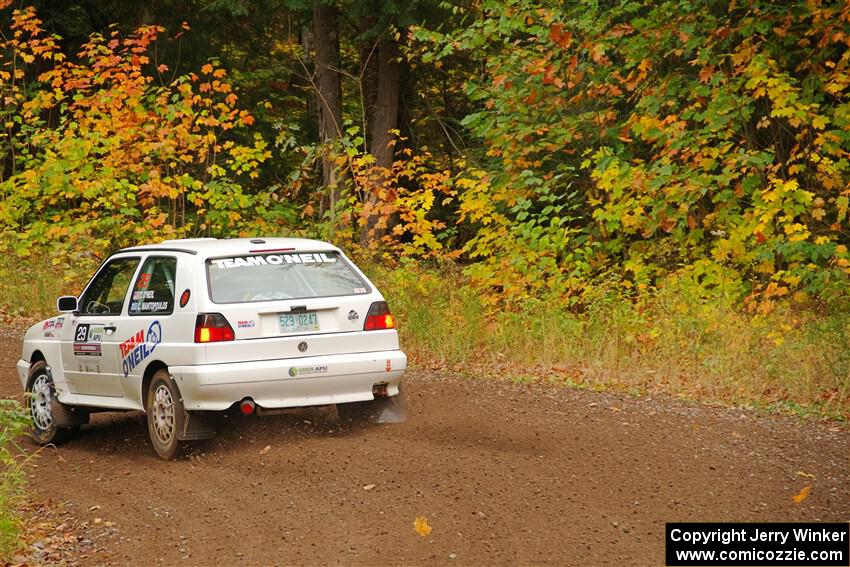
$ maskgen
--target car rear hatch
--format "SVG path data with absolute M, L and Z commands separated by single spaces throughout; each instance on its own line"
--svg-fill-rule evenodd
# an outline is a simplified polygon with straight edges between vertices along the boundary
M 206 362 L 214 363 L 288 358 L 394 350 L 399 348 L 397 334 L 390 324 L 379 324 L 383 329 L 364 331 L 364 326 L 371 308 L 374 313 L 382 311 L 383 299 L 363 275 L 351 265 L 343 255 L 336 251 L 310 252 L 297 251 L 211 258 L 205 263 L 211 305 L 209 311 L 220 314 L 233 331 L 233 341 L 209 342 Z

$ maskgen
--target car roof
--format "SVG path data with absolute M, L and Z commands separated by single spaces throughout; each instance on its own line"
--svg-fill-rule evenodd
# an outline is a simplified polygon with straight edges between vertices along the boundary
M 259 237 L 257 238 L 242 238 L 226 239 L 206 238 L 166 240 L 157 244 L 152 244 L 130 247 L 119 250 L 117 253 L 134 252 L 147 252 L 166 251 L 185 252 L 203 257 L 235 255 L 242 255 L 265 252 L 334 251 L 339 249 L 328 242 L 316 240 L 297 238 Z

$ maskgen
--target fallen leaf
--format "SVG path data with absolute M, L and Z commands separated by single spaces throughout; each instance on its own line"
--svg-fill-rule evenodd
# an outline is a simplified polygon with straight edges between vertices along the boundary
M 270 445 L 266 445 L 259 453 L 261 455 L 263 455 L 269 452 L 271 448 L 271 446 Z
M 797 473 L 796 474 L 802 477 L 807 477 L 813 479 L 817 478 L 812 474 L 801 471 L 797 471 Z
M 369 491 L 375 488 L 377 486 L 374 484 L 370 484 L 363 486 L 363 488 L 365 491 Z
M 426 518 L 420 516 L 415 519 L 414 524 L 414 529 L 420 536 L 425 537 L 431 533 L 432 529 L 428 522 Z
M 805 500 L 809 495 L 811 489 L 811 485 L 807 485 L 803 487 L 799 494 L 792 496 L 793 501 L 798 504 Z

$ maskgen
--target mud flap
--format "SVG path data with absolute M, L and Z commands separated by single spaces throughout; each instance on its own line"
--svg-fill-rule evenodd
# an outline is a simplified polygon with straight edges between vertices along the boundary
M 78 408 L 66 406 L 53 397 L 51 400 L 51 412 L 53 419 L 55 425 L 60 428 L 71 428 L 80 426 L 89 422 L 89 412 Z
M 184 414 L 183 426 L 178 434 L 178 439 L 182 441 L 209 439 L 214 437 L 216 433 L 214 422 L 210 417 L 202 412 L 185 411 Z
M 403 393 L 400 388 L 399 394 L 388 398 L 381 398 L 373 402 L 374 408 L 370 416 L 370 421 L 374 423 L 384 424 L 389 423 L 402 423 L 407 421 L 407 416 L 405 399 Z

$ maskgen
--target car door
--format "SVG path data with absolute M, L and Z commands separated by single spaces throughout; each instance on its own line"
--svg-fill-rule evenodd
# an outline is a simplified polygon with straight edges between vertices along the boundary
M 177 259 L 171 256 L 161 256 L 157 255 L 146 258 L 137 276 L 131 292 L 129 307 L 126 314 L 116 321 L 116 333 L 118 340 L 116 354 L 117 367 L 121 376 L 132 387 L 127 391 L 129 396 L 142 373 L 147 361 L 163 338 L 163 329 L 174 310 L 174 302 Z
M 78 311 L 68 315 L 65 324 L 71 327 L 70 333 L 62 335 L 62 361 L 65 378 L 72 393 L 85 395 L 115 397 L 123 397 L 123 389 L 120 379 L 117 354 L 118 348 L 117 322 L 124 312 L 128 289 L 140 261 L 139 256 L 113 258 L 103 265 L 89 284 L 78 302 Z

